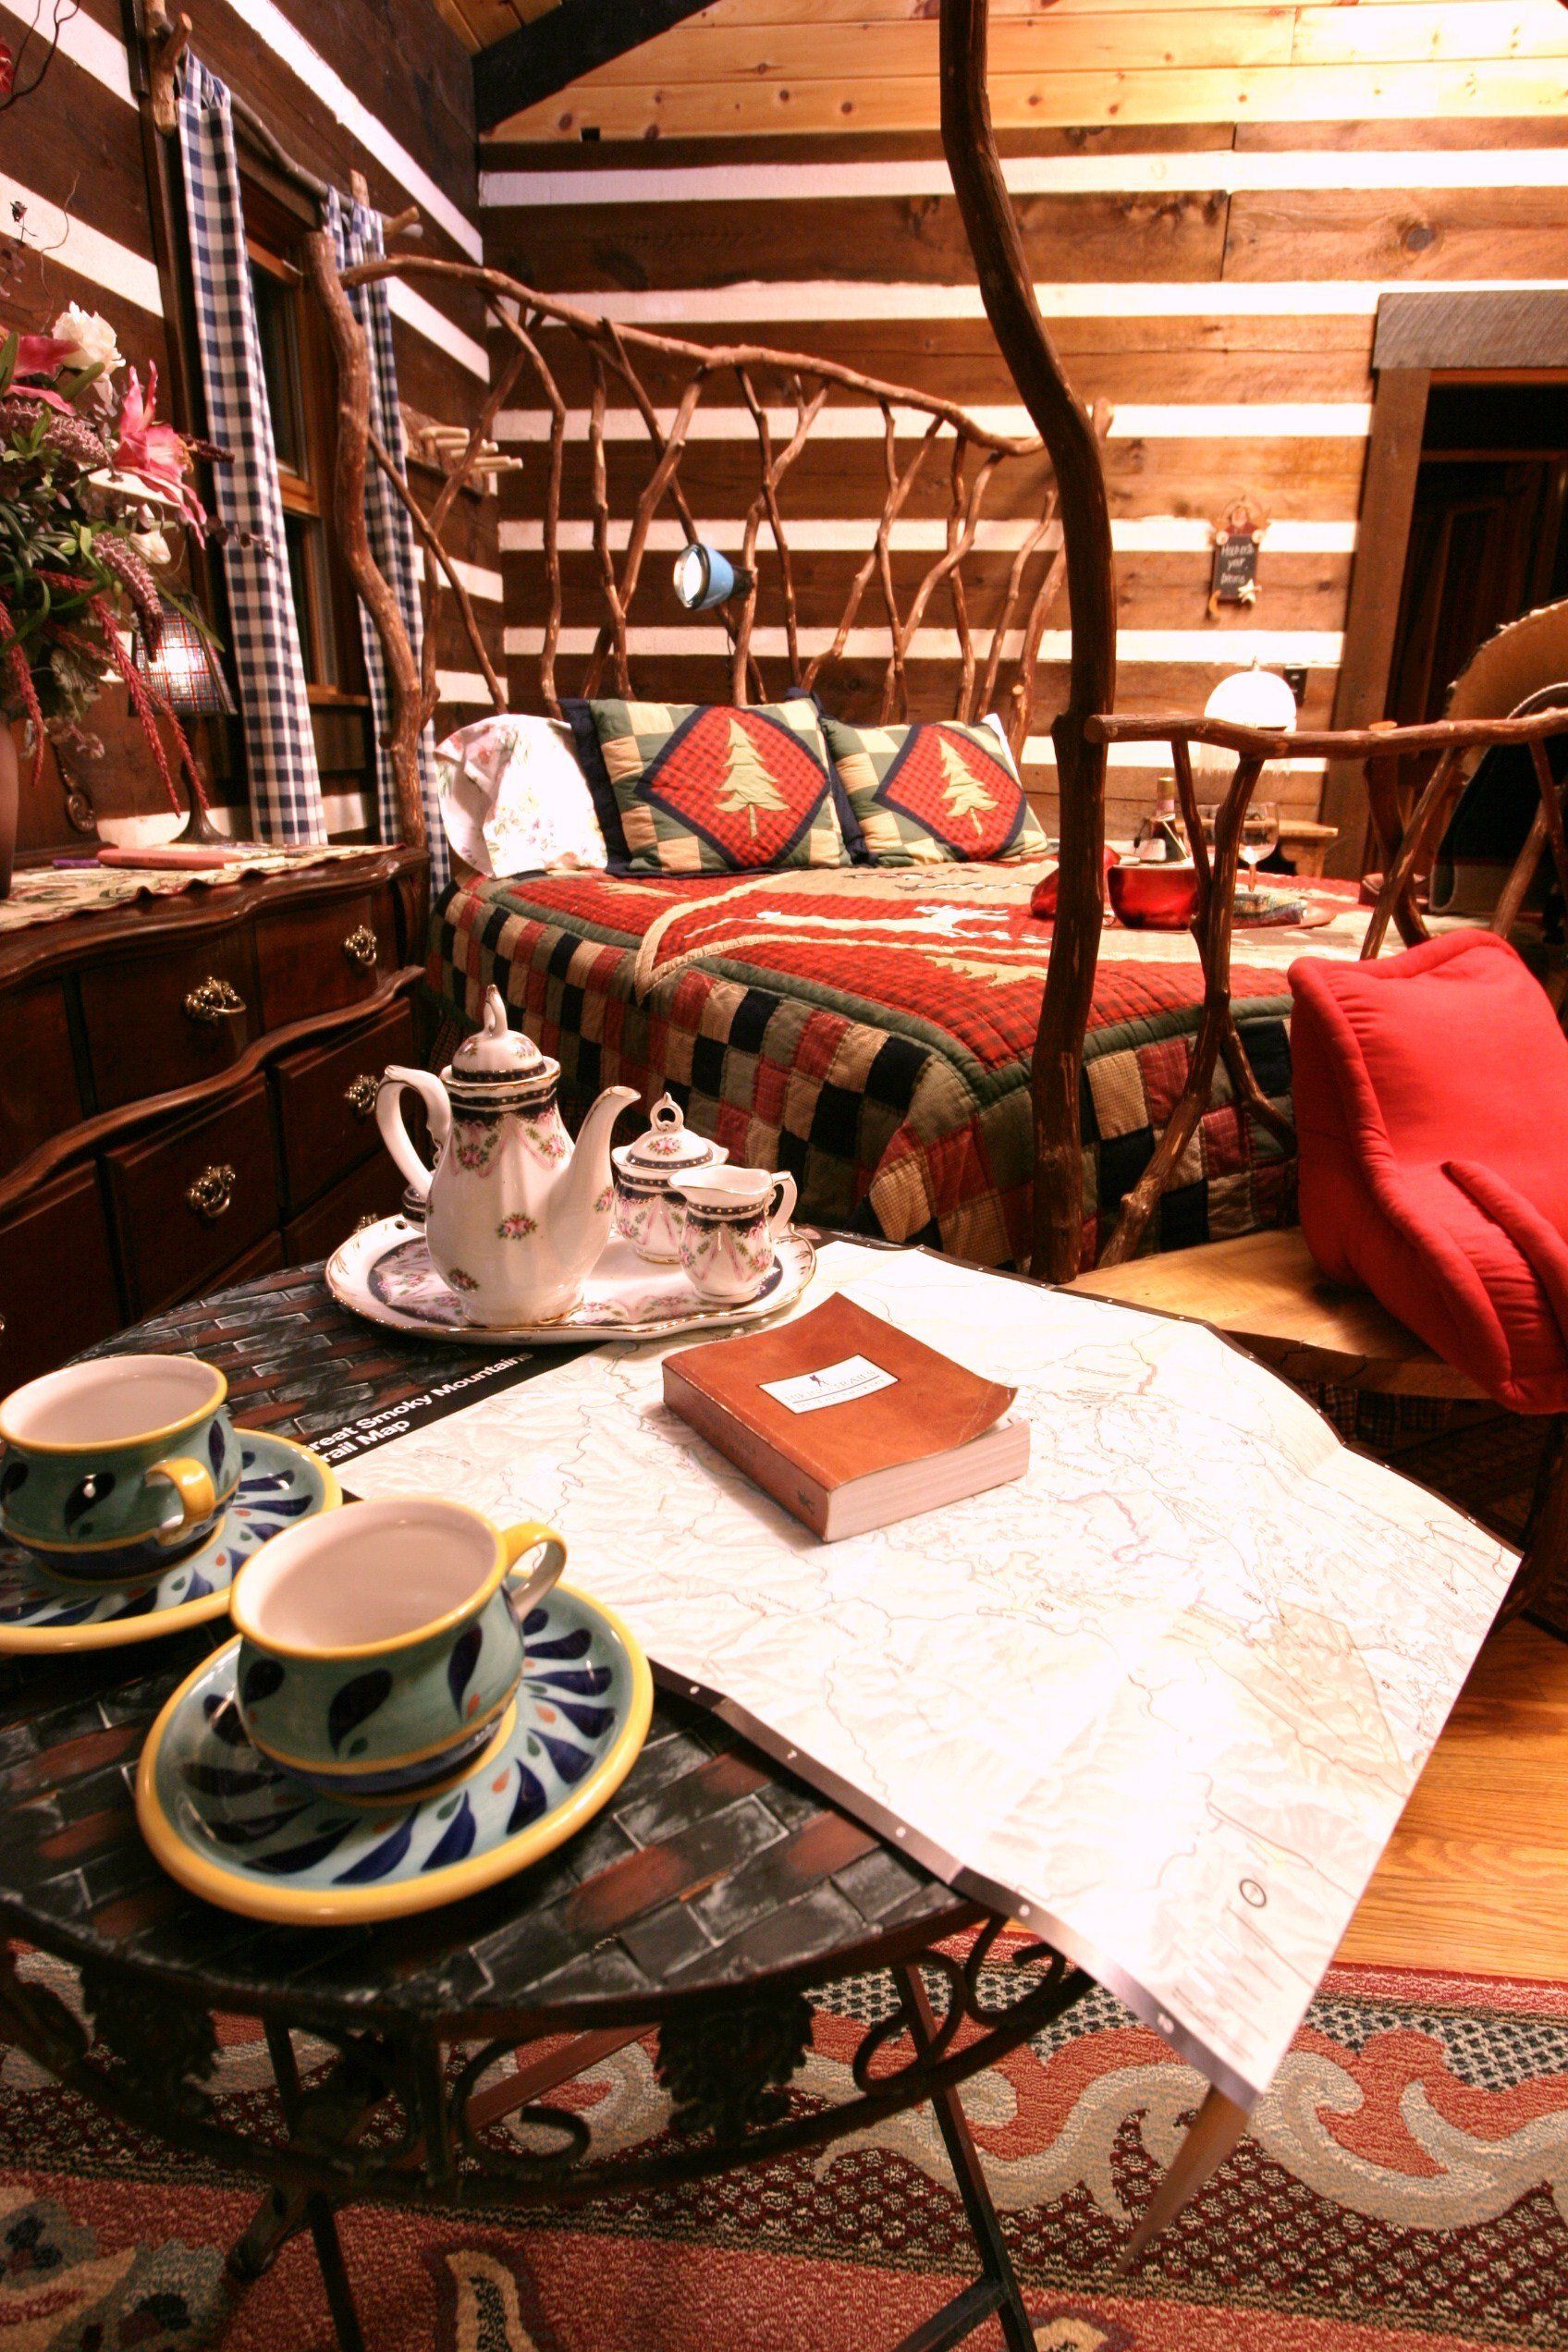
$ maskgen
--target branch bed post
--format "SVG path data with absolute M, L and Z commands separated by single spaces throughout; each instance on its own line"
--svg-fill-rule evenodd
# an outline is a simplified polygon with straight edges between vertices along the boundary
M 1072 395 L 1040 312 L 997 153 L 986 87 L 989 0 L 941 0 L 940 69 L 943 143 L 988 319 L 1015 383 L 1054 466 L 1063 531 L 1072 633 L 1070 698 L 1052 728 L 1058 769 L 1060 846 L 1059 906 L 1032 1068 L 1035 1138 L 1033 1270 L 1036 1277 L 1067 1281 L 1079 1270 L 1083 1229 L 1080 1082 L 1102 918 L 1105 746 L 1084 735 L 1088 717 L 1112 709 L 1115 687 L 1116 597 L 1109 507 L 1100 451 L 1088 415 Z
M 353 314 L 326 231 L 316 230 L 303 241 L 308 272 L 325 319 L 337 374 L 337 455 L 333 487 L 335 525 L 358 594 L 370 611 L 386 655 L 392 697 L 392 721 L 386 746 L 391 763 L 402 841 L 423 849 L 428 842 L 418 758 L 423 698 L 420 674 L 397 600 L 371 551 L 365 517 L 365 489 L 370 423 L 370 370 L 365 335 Z

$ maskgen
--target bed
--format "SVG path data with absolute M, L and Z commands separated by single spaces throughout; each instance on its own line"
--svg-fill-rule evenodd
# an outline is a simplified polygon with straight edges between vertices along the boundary
M 316 239 L 311 265 L 346 385 L 337 468 L 346 554 L 385 654 L 388 722 L 382 730 L 405 838 L 426 837 L 419 743 L 437 701 L 437 595 L 447 595 L 496 708 L 561 717 L 571 697 L 753 707 L 799 695 L 851 726 L 998 724 L 1025 783 L 1055 768 L 1062 916 L 1057 935 L 1028 913 L 1038 865 L 879 866 L 657 881 L 582 874 L 451 885 L 433 909 L 430 977 L 458 1018 L 473 1022 L 489 983 L 562 1067 L 569 1101 L 619 1080 L 650 1100 L 669 1084 L 696 1124 L 744 1160 L 790 1170 L 809 1219 L 1063 1280 L 1109 1249 L 1182 1245 L 1289 1222 L 1293 1209 L 1285 970 L 1299 952 L 1355 955 L 1366 925 L 1343 898 L 1327 928 L 1240 934 L 1231 976 L 1240 1035 L 1228 1025 L 1221 976 L 1205 986 L 1191 937 L 1099 928 L 1107 752 L 1096 717 L 1114 708 L 1114 601 L 1099 443 L 1109 418 L 1072 399 L 1047 349 L 1005 351 L 1045 437 L 1011 435 L 929 390 L 878 382 L 829 359 L 748 345 L 704 345 L 604 319 L 491 271 L 403 250 L 341 274 Z M 372 433 L 350 298 L 357 288 L 434 276 L 472 287 L 507 349 L 456 469 L 427 515 Z M 533 408 L 548 438 L 515 496 L 517 545 L 538 550 L 508 604 L 508 679 L 501 680 L 440 529 L 507 401 Z M 361 521 L 362 469 L 373 459 L 408 511 L 426 554 L 422 656 Z M 729 601 L 678 602 L 667 559 L 673 548 L 711 567 L 710 532 L 739 559 Z M 1066 706 L 1036 710 L 1047 630 L 1066 597 L 1072 623 Z M 715 472 L 709 407 L 750 416 L 756 441 L 731 443 L 734 478 Z M 846 537 L 809 521 L 830 476 Z M 1230 944 L 1210 925 L 1210 974 L 1220 974 Z M 1194 778 L 1184 745 L 1171 754 L 1187 801 Z
M 1024 1267 L 1030 1257 L 1033 1136 L 1029 1067 L 1053 927 L 1028 912 L 1041 866 L 974 864 L 649 881 L 596 874 L 455 883 L 434 911 L 430 980 L 461 1022 L 476 1021 L 485 987 L 497 985 L 517 1021 L 561 1062 L 569 1099 L 622 1082 L 650 1101 L 669 1084 L 698 1128 L 743 1160 L 792 1171 L 806 1219 L 900 1242 L 924 1241 L 988 1267 Z M 1144 1170 L 1185 1076 L 1203 987 L 1191 937 L 1109 926 L 1102 940 L 1084 1057 L 1084 1265 L 1130 1183 Z M 1292 1221 L 1294 1161 L 1258 1120 L 1241 1114 L 1222 1069 L 1210 1105 L 1158 1209 L 1158 1246 L 1175 1247 Z M 1354 957 L 1366 922 L 1351 886 L 1315 884 L 1317 925 L 1241 932 L 1231 974 L 1241 1037 L 1264 1095 L 1289 1111 L 1286 967 L 1302 951 Z

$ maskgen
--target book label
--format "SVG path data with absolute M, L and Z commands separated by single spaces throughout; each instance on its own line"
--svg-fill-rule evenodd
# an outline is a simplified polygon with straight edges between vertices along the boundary
M 858 1354 L 816 1371 L 774 1382 L 762 1382 L 761 1390 L 796 1415 L 871 1395 L 898 1382 L 897 1378 Z

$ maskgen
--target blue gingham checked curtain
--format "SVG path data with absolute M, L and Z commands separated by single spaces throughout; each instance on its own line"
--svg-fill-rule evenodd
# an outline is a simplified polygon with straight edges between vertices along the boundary
M 234 452 L 234 463 L 215 468 L 215 504 L 221 521 L 258 544 L 227 544 L 223 551 L 255 827 L 263 838 L 288 842 L 325 841 L 326 825 L 289 576 L 273 430 L 247 260 L 239 174 L 227 88 L 192 57 L 188 62 L 178 114 L 202 369 L 211 437 Z
M 366 468 L 365 512 L 370 549 L 397 600 L 417 665 L 422 653 L 423 629 L 419 583 L 421 560 L 410 518 L 373 458 Z M 351 307 L 368 339 L 371 426 L 401 471 L 406 456 L 386 284 L 380 281 L 348 289 Z M 333 190 L 327 202 L 327 221 L 339 270 L 384 256 L 384 240 L 380 215 L 356 202 L 348 203 Z M 418 746 L 433 888 L 443 887 L 449 877 L 447 839 L 439 808 L 433 734 L 427 727 Z M 361 640 L 378 744 L 384 744 L 391 723 L 391 691 L 380 641 L 372 618 L 361 602 L 360 612 Z M 398 815 L 390 759 L 383 748 L 377 757 L 377 790 L 381 839 L 398 839 Z

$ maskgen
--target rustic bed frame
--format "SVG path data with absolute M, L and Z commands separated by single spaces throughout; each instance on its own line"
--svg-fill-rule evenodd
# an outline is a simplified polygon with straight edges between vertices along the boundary
M 542 538 L 549 606 L 539 662 L 540 701 L 558 712 L 557 658 L 563 605 L 558 526 L 569 410 L 545 349 L 553 329 L 571 337 L 589 362 L 590 498 L 604 619 L 582 690 L 632 691 L 628 631 L 655 513 L 668 504 L 692 539 L 701 535 L 679 478 L 694 416 L 710 386 L 730 381 L 756 425 L 757 486 L 745 520 L 741 563 L 756 576 L 729 627 L 731 699 L 772 693 L 753 646 L 763 580 L 781 598 L 790 684 L 810 689 L 839 658 L 868 594 L 880 603 L 889 636 L 879 714 L 884 721 L 910 715 L 908 655 L 915 629 L 938 597 L 950 612 L 962 666 L 957 711 L 962 719 L 1001 707 L 1015 753 L 1028 735 L 1045 619 L 1065 586 L 1072 632 L 1067 702 L 1051 722 L 1060 794 L 1060 900 L 1031 1069 L 1035 1154 L 1032 1268 L 1060 1282 L 1078 1274 L 1084 1226 L 1079 1085 L 1101 933 L 1106 753 L 1110 741 L 1167 741 L 1195 850 L 1203 1001 L 1186 1080 L 1149 1165 L 1127 1196 L 1100 1260 L 1110 1265 L 1133 1256 L 1205 1109 L 1221 1060 L 1248 1112 L 1280 1133 L 1290 1133 L 1254 1080 L 1230 1010 L 1231 925 L 1243 818 L 1268 761 L 1306 754 L 1363 765 L 1387 876 L 1364 952 L 1375 954 L 1391 919 L 1408 941 L 1424 935 L 1411 886 L 1476 758 L 1491 743 L 1528 743 L 1540 786 L 1540 811 L 1492 921 L 1506 935 L 1546 854 L 1568 896 L 1568 836 L 1542 743 L 1568 728 L 1568 714 L 1283 736 L 1189 717 L 1115 716 L 1116 587 L 1102 446 L 1105 423 L 1074 398 L 1041 314 L 994 141 L 986 89 L 989 0 L 940 0 L 941 134 L 988 319 L 1039 438 L 998 436 L 955 405 L 820 359 L 753 346 L 709 348 L 599 319 L 489 269 L 401 251 L 338 276 L 325 234 L 309 240 L 309 272 L 326 313 L 340 375 L 336 517 L 351 571 L 385 647 L 394 698 L 389 744 L 406 839 L 424 839 L 416 744 L 436 704 L 434 609 L 438 590 L 449 589 L 496 704 L 507 703 L 440 530 L 463 483 L 484 469 L 484 445 L 508 398 L 528 380 L 551 417 Z M 474 287 L 512 348 L 447 482 L 427 513 L 416 505 L 391 454 L 371 431 L 368 359 L 348 290 L 379 278 L 443 277 Z M 884 503 L 831 644 L 811 660 L 802 658 L 793 566 L 778 490 L 834 395 L 876 404 L 882 415 Z M 974 627 L 963 577 L 987 496 L 1043 452 L 1051 467 L 988 635 Z M 369 466 L 379 466 L 407 508 L 426 558 L 423 670 L 366 537 L 363 492 Z M 901 605 L 891 562 L 891 531 L 938 443 L 949 468 L 945 546 Z M 648 433 L 649 465 L 619 566 L 612 546 L 605 423 L 610 386 L 625 387 Z M 1194 741 L 1223 746 L 1238 757 L 1207 852 L 1197 827 L 1190 753 Z M 1402 807 L 1389 780 L 1401 755 L 1434 753 L 1438 763 L 1413 812 Z M 638 367 L 651 359 L 683 381 L 671 423 L 662 424 Z M 926 418 L 912 454 L 900 460 L 897 444 L 911 410 Z M 782 434 L 766 403 L 784 401 Z

